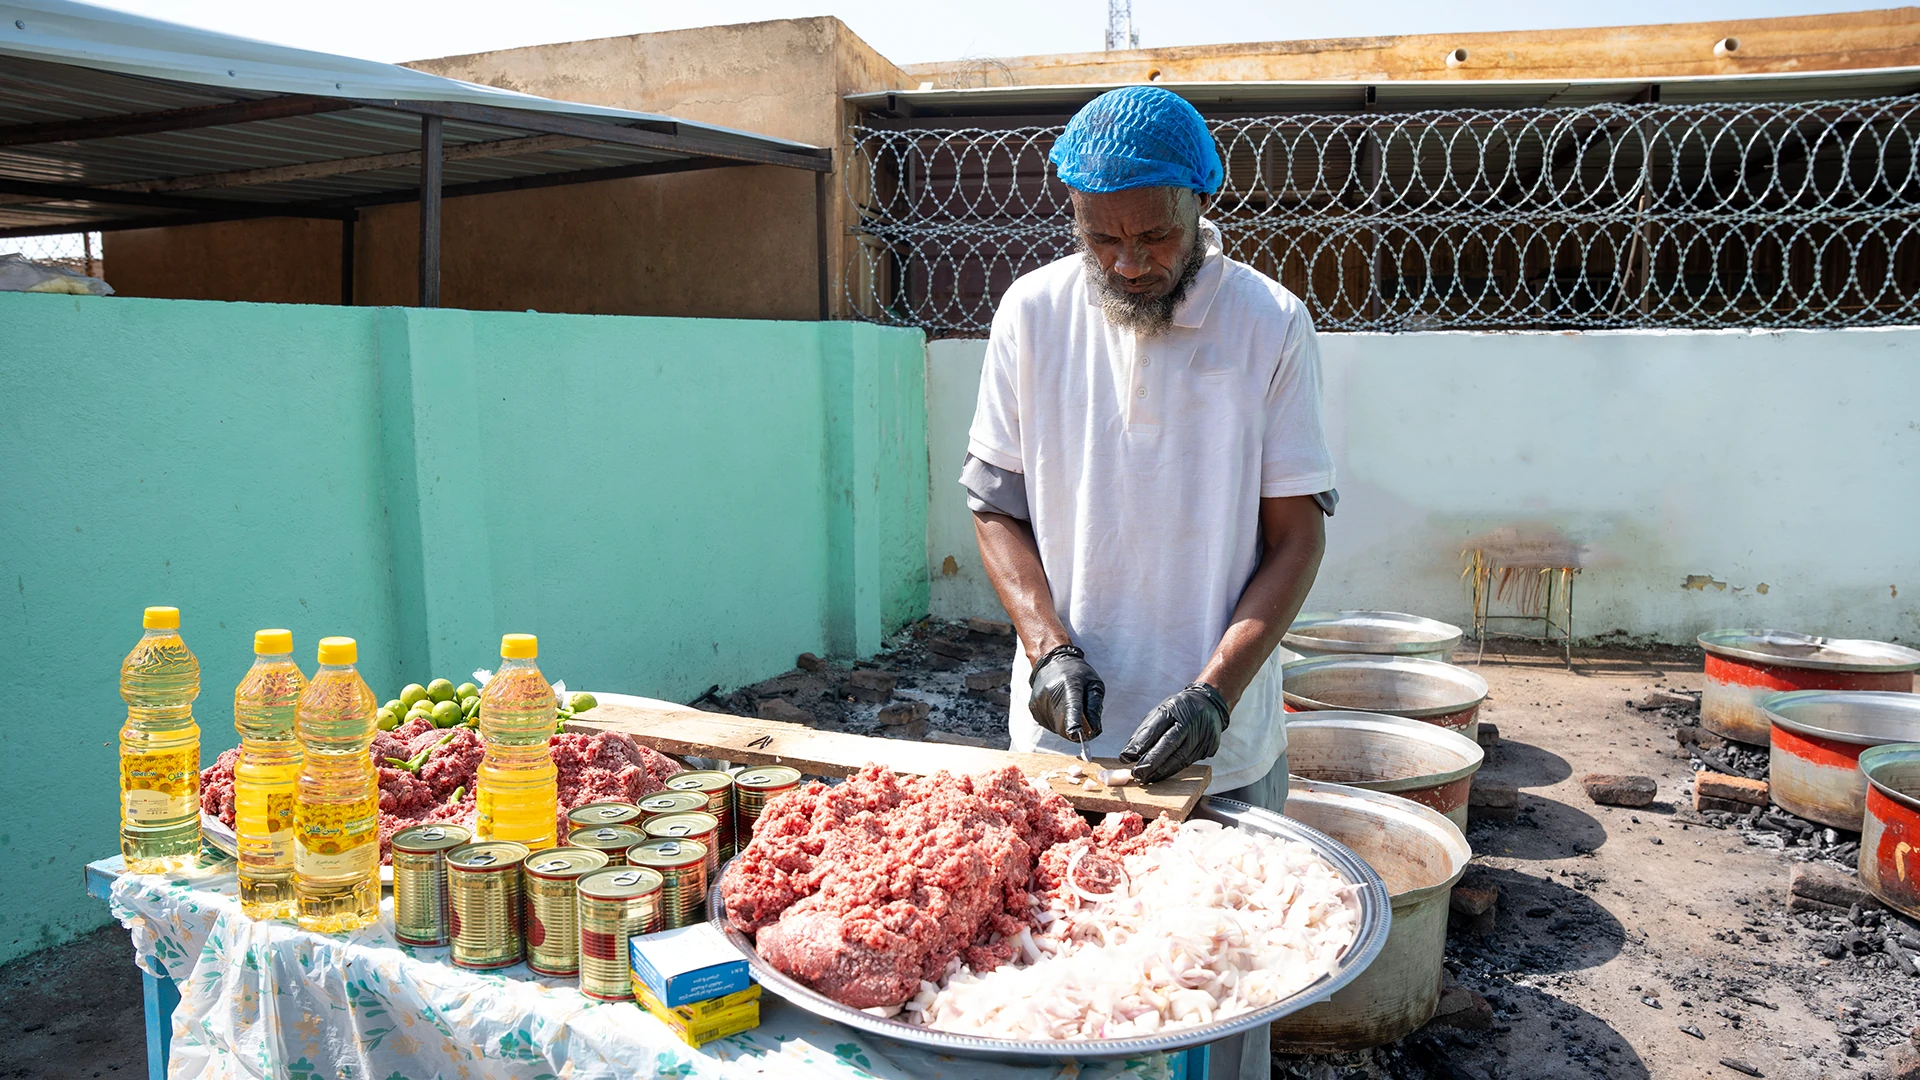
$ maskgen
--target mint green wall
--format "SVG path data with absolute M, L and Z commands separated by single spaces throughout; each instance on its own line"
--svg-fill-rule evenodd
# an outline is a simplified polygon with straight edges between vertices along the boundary
M 81 865 L 116 850 L 114 736 L 124 715 L 115 679 L 147 603 L 180 605 L 186 638 L 203 663 L 203 762 L 232 744 L 230 692 L 249 661 L 251 631 L 272 624 L 292 627 L 306 668 L 317 637 L 341 632 L 360 639 L 363 672 L 383 697 L 408 680 L 490 666 L 502 630 L 540 633 L 546 669 L 571 684 L 686 700 L 712 684 L 737 685 L 786 669 L 799 651 L 869 654 L 884 631 L 926 613 L 924 352 L 917 332 L 851 325 L 369 309 L 0 294 L 0 578 L 8 597 L 0 606 L 0 691 L 16 710 L 0 732 L 0 961 L 69 937 L 108 918 L 81 890 Z

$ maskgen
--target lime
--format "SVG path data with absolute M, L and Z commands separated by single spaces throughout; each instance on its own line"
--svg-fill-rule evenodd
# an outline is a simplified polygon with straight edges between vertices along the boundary
M 409 709 L 417 703 L 428 699 L 428 692 L 426 688 L 418 684 L 409 684 L 402 690 L 398 700 Z
M 468 716 L 476 715 L 480 706 L 480 698 L 476 696 L 471 696 L 461 700 L 460 705 L 462 714 Z
M 578 713 L 591 710 L 597 707 L 597 701 L 591 693 L 582 692 L 571 695 L 567 705 L 574 713 Z
M 426 688 L 426 696 L 435 702 L 447 702 L 455 699 L 455 688 L 449 680 L 443 678 L 439 678 L 431 681 Z
M 432 713 L 433 704 L 428 702 L 423 702 L 417 704 L 408 711 L 405 715 L 405 719 L 410 720 L 419 716 L 431 717 Z
M 434 705 L 432 711 L 433 724 L 437 728 L 447 728 L 459 723 L 462 718 L 459 707 L 456 702 L 444 701 Z
M 377 728 L 381 731 L 391 731 L 398 727 L 401 722 L 401 717 L 397 712 L 383 708 L 378 712 L 377 721 Z
M 459 699 L 463 700 L 470 697 L 478 697 L 481 689 L 475 684 L 471 682 L 461 684 L 456 689 L 456 694 Z

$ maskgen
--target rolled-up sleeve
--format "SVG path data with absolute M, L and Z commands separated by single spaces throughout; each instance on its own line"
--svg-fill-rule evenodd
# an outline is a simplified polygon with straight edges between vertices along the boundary
M 1260 496 L 1268 498 L 1317 495 L 1335 488 L 1334 469 L 1322 422 L 1320 360 L 1316 335 L 1306 311 L 1296 309 L 1266 398 L 1266 424 L 1262 455 Z

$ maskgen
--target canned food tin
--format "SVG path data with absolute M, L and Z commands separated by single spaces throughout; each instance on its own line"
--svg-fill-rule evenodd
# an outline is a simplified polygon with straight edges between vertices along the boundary
M 450 903 L 450 959 L 455 966 L 475 969 L 494 969 L 513 965 L 522 959 L 522 866 L 529 853 L 527 846 L 509 841 L 490 841 L 465 845 L 449 852 L 446 857 Z
M 735 825 L 733 819 L 733 777 L 726 772 L 715 770 L 680 772 L 666 779 L 665 784 L 669 790 L 699 791 L 707 796 L 709 802 L 704 811 L 715 816 L 719 820 L 718 847 L 718 861 L 730 858 L 737 849 Z
M 803 780 L 800 771 L 789 766 L 773 765 L 747 768 L 735 776 L 734 821 L 737 848 L 744 848 L 751 840 L 753 826 L 768 803 L 780 795 L 798 788 Z
M 697 791 L 677 791 L 669 790 L 645 797 L 638 804 L 642 812 L 642 821 L 664 815 L 706 810 L 709 804 L 706 793 Z
M 642 817 L 641 809 L 634 804 L 615 801 L 608 801 L 584 805 L 568 812 L 567 816 L 570 824 L 570 831 L 585 828 L 596 828 L 609 825 L 635 823 Z
M 395 939 L 414 946 L 444 946 L 449 944 L 451 922 L 445 857 L 448 852 L 471 842 L 471 830 L 456 824 L 432 824 L 406 829 L 392 837 L 392 856 Z
M 592 849 L 573 847 L 556 847 L 531 855 L 524 867 L 526 963 L 534 973 L 549 976 L 574 976 L 579 971 L 579 943 L 576 882 L 579 877 L 608 866 L 607 854 Z
M 661 928 L 662 875 L 649 867 L 609 867 L 586 874 L 578 880 L 579 973 L 581 993 L 600 1000 L 633 1000 L 628 943 L 630 937 L 651 933 Z
M 655 839 L 637 845 L 628 852 L 629 865 L 656 870 L 663 878 L 661 901 L 662 929 L 672 929 L 692 924 L 704 917 L 708 880 L 706 868 L 709 852 L 705 845 L 693 840 Z
M 697 841 L 706 848 L 706 873 L 709 881 L 718 876 L 720 865 L 719 822 L 714 814 L 696 811 L 681 814 L 667 815 L 648 819 L 641 824 L 647 839 L 683 839 Z
M 637 825 L 619 824 L 592 828 L 576 829 L 567 836 L 568 845 L 600 851 L 608 856 L 610 866 L 624 865 L 624 853 L 628 848 L 644 839 L 645 835 Z

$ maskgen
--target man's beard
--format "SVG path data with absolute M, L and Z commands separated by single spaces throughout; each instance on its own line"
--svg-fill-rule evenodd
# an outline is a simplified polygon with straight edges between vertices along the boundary
M 1163 296 L 1130 293 L 1115 285 L 1094 252 L 1082 242 L 1078 245 L 1083 256 L 1086 277 L 1109 324 L 1123 330 L 1130 330 L 1144 337 L 1158 336 L 1172 327 L 1175 312 L 1188 293 L 1204 261 L 1200 234 L 1196 229 L 1181 270 L 1171 290 Z

